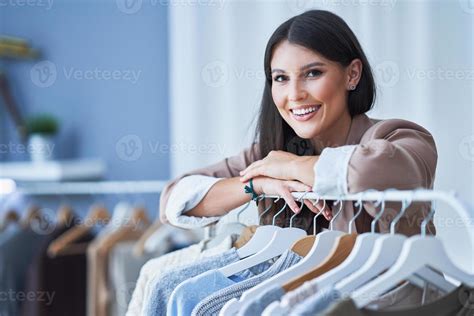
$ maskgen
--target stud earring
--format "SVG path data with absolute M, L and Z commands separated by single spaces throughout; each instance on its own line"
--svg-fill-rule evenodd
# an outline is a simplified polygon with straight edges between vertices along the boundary
M 356 89 L 356 85 L 352 85 L 348 88 L 351 90 L 355 90 Z

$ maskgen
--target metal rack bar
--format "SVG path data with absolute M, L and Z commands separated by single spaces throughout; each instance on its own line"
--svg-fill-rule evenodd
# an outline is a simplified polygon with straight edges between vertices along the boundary
M 17 191 L 27 195 L 58 195 L 62 194 L 67 195 L 110 194 L 157 193 L 161 193 L 167 182 L 168 181 L 100 181 L 98 182 L 72 182 L 50 183 L 40 183 L 21 185 L 17 187 Z

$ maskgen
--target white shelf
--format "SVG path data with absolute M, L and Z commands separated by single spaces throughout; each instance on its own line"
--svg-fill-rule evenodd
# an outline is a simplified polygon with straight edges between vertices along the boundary
M 35 162 L 12 162 L 0 163 L 0 178 L 8 178 L 17 181 L 33 182 L 40 181 L 74 181 L 99 179 L 103 177 L 106 171 L 106 166 L 103 160 L 97 159 L 87 159 L 83 160 L 67 160 L 57 161 Z

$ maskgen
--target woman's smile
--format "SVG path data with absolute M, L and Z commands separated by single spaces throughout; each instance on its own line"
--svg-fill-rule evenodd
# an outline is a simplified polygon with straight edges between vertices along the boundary
M 295 120 L 301 122 L 307 121 L 316 116 L 322 106 L 319 104 L 314 104 L 316 105 L 312 105 L 298 106 L 291 109 L 290 110 L 290 116 Z

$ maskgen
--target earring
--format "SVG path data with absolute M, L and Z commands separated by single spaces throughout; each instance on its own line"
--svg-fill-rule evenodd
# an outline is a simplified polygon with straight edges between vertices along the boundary
M 349 88 L 349 90 L 355 90 L 356 89 L 356 85 L 351 85 Z

